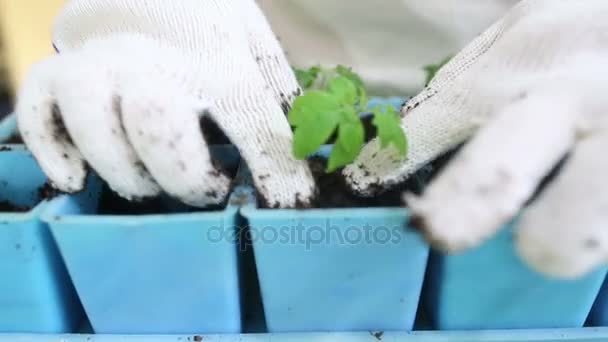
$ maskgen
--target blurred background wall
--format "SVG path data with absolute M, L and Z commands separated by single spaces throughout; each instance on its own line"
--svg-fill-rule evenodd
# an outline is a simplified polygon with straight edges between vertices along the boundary
M 51 31 L 54 18 L 65 0 L 0 0 L 0 118 L 9 112 L 16 91 L 30 68 L 31 64 L 53 53 L 51 38 Z

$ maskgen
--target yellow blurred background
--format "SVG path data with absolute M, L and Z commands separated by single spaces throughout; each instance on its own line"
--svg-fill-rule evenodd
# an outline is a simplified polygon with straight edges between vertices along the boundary
M 30 68 L 31 64 L 53 53 L 51 34 L 54 18 L 66 0 L 0 0 L 0 70 L 4 69 L 6 79 L 4 83 L 9 86 L 8 93 L 13 93 L 19 86 Z

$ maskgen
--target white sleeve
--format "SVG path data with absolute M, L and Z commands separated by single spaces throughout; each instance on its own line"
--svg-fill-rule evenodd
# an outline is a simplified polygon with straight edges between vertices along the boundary
M 378 94 L 397 95 L 413 95 L 424 85 L 425 75 L 423 66 L 441 61 L 448 55 L 455 54 L 474 38 L 481 33 L 519 0 L 389 0 L 377 1 L 361 0 L 339 1 L 313 0 L 258 0 L 293 64 L 303 67 L 318 64 L 326 65 L 343 64 L 351 67 L 362 76 L 372 91 Z

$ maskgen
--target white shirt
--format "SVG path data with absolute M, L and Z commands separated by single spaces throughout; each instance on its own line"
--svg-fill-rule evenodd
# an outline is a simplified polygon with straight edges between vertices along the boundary
M 476 36 L 482 32 L 519 0 L 296 0 L 258 0 L 287 53 L 291 63 L 299 68 L 319 64 L 330 67 L 336 64 L 346 65 L 362 76 L 371 90 L 378 94 L 413 95 L 423 87 L 425 79 L 424 65 L 437 63 L 450 55 L 454 55 Z

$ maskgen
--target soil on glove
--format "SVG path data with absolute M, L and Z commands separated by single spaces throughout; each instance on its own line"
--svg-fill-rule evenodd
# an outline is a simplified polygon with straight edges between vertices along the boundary
M 31 207 L 23 206 L 17 206 L 9 202 L 5 201 L 1 201 L 0 204 L 0 213 L 22 213 L 30 211 L 32 209 Z

